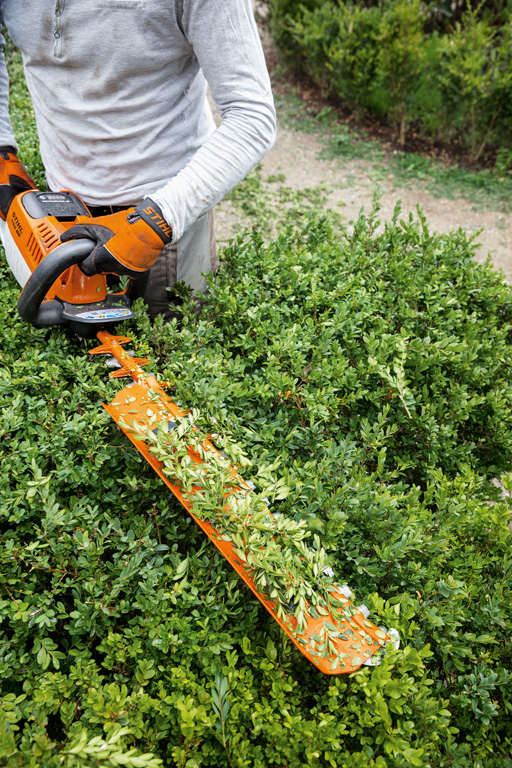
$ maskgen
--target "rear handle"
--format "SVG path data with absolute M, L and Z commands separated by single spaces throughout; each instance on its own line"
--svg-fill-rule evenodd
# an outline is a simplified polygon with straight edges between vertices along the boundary
M 95 246 L 94 242 L 85 238 L 81 238 L 62 244 L 49 253 L 37 267 L 29 278 L 22 291 L 17 304 L 18 311 L 22 319 L 38 327 L 53 325 L 63 325 L 67 321 L 62 317 L 63 309 L 62 303 L 54 300 L 43 303 L 45 296 L 58 277 L 70 267 L 80 263 L 91 253 Z

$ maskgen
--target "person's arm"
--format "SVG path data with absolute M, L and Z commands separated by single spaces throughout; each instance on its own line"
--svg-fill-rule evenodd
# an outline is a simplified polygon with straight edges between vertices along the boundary
M 5 38 L 0 33 L 0 219 L 5 221 L 11 202 L 17 193 L 35 188 L 35 183 L 17 157 L 18 146 L 15 139 L 9 116 L 9 82 L 4 53 L 5 45 Z M 3 20 L 0 5 L 0 25 Z
M 183 0 L 183 30 L 193 49 L 210 87 L 214 101 L 222 116 L 222 123 L 198 151 L 184 169 L 150 197 L 158 204 L 173 231 L 173 240 L 177 240 L 194 221 L 213 207 L 257 164 L 273 145 L 276 132 L 276 120 L 269 78 L 258 33 L 254 19 L 251 0 Z
M 214 206 L 249 172 L 273 145 L 276 131 L 275 113 L 268 74 L 252 10 L 252 0 L 183 0 L 183 30 L 195 54 L 212 91 L 212 95 L 223 120 L 185 167 L 177 175 L 133 209 L 97 219 L 85 226 L 74 226 L 61 237 L 63 241 L 76 237 L 88 237 L 97 243 L 93 253 L 80 267 L 87 273 L 106 272 L 129 275 L 151 268 L 165 242 L 177 241 L 190 225 Z
M 9 82 L 4 53 L 6 43 L 4 37 L 0 33 L 0 146 L 11 147 L 16 153 L 18 149 L 9 116 Z M 3 22 L 0 5 L 0 24 Z

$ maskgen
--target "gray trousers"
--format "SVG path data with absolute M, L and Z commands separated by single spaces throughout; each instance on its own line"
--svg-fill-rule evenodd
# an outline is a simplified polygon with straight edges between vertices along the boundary
M 169 321 L 177 314 L 169 309 L 169 304 L 180 304 L 181 300 L 173 294 L 172 288 L 175 283 L 182 282 L 192 288 L 194 294 L 205 290 L 206 282 L 204 275 L 217 271 L 219 264 L 213 228 L 213 212 L 210 211 L 187 230 L 177 243 L 165 246 L 150 271 L 149 281 L 144 298 L 148 306 L 149 315 L 152 320 L 161 313 Z M 201 305 L 198 299 L 198 310 Z

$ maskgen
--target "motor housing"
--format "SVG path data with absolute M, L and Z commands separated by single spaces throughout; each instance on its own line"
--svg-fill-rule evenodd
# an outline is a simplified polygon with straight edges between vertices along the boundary
M 77 195 L 69 191 L 45 192 L 30 190 L 16 196 L 9 209 L 7 220 L 1 231 L 8 263 L 16 279 L 24 287 L 17 306 L 22 318 L 37 326 L 68 325 L 81 336 L 91 337 L 104 328 L 112 328 L 121 321 L 132 318 L 131 301 L 144 294 L 148 276 L 146 272 L 138 279 L 130 282 L 125 290 L 109 294 L 106 275 L 85 276 L 78 265 L 91 252 L 94 242 L 81 238 L 62 244 L 60 235 L 75 224 L 87 222 L 92 218 L 87 207 Z

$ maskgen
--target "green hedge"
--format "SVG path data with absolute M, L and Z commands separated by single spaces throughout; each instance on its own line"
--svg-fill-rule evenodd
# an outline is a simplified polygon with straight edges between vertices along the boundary
M 512 291 L 490 265 L 478 266 L 462 232 L 446 236 L 429 232 L 425 222 L 399 221 L 398 215 L 380 231 L 375 214 L 360 219 L 352 237 L 341 237 L 322 219 L 266 245 L 255 235 L 228 248 L 208 306 L 198 321 L 186 306 L 183 327 L 149 322 L 141 305 L 137 321 L 121 330 L 135 336 L 135 351 L 156 361 L 152 368 L 171 382 L 174 399 L 201 411 L 205 428 L 241 445 L 252 463 L 243 474 L 261 485 L 261 468 L 285 480 L 292 493 L 273 508 L 308 523 L 327 547 L 338 578 L 349 583 L 381 623 L 400 630 L 403 650 L 390 654 L 382 666 L 347 677 L 326 678 L 305 662 L 99 406 L 118 389 L 99 362 L 86 358 L 89 345 L 58 330 L 36 330 L 22 323 L 14 311 L 18 289 L 7 273 L 2 276 L 0 398 L 3 425 L 0 497 L 0 763 L 9 766 L 73 766 L 156 765 L 152 752 L 167 766 L 334 766 L 512 766 L 510 506 L 488 480 L 511 467 Z
M 273 35 L 285 57 L 309 75 L 318 85 L 322 95 L 336 95 L 358 115 L 369 114 L 384 116 L 398 128 L 401 144 L 405 142 L 408 125 L 413 121 L 418 132 L 437 139 L 465 143 L 471 160 L 477 161 L 487 152 L 501 150 L 500 165 L 505 158 L 512 167 L 512 142 L 510 134 L 512 93 L 512 18 L 508 9 L 485 14 L 481 4 L 472 10 L 469 6 L 459 16 L 453 15 L 450 25 L 441 32 L 431 20 L 441 9 L 431 3 L 428 13 L 420 0 L 384 0 L 378 3 L 363 4 L 342 0 L 311 0 L 305 3 L 292 3 L 288 0 L 270 0 L 270 16 Z
M 283 478 L 292 493 L 272 508 L 306 523 L 323 540 L 339 580 L 349 583 L 377 620 L 400 631 L 403 649 L 388 656 L 382 666 L 347 677 L 325 678 L 304 660 L 149 469 L 99 405 L 118 391 L 100 362 L 86 358 L 90 345 L 59 330 L 36 330 L 20 322 L 15 309 L 19 289 L 5 268 L 0 271 L 0 408 L 2 412 L 0 499 L 0 765 L 10 768 L 86 768 L 200 766 L 250 768 L 457 766 L 512 767 L 510 504 L 489 481 L 511 468 L 511 343 L 512 291 L 490 265 L 476 266 L 472 246 L 460 231 L 446 237 L 429 232 L 424 221 L 401 221 L 397 217 L 381 229 L 375 214 L 361 218 L 352 237 L 342 236 L 321 219 L 265 245 L 257 233 L 228 249 L 204 314 L 198 321 L 187 304 L 182 325 L 150 324 L 141 304 L 135 321 L 121 329 L 134 338 L 136 352 L 155 361 L 151 369 L 172 383 L 171 394 L 184 406 L 200 408 L 205 428 L 242 447 L 252 462 L 243 475 L 264 487 L 264 476 Z M 42 180 L 33 119 L 16 58 L 9 61 L 14 92 L 13 116 L 23 159 Z

